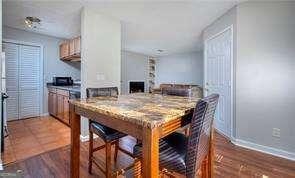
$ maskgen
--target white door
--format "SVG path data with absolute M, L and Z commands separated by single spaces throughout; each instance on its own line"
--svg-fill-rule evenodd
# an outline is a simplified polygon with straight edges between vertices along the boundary
M 229 28 L 205 41 L 205 76 L 204 84 L 205 88 L 205 97 L 213 93 L 217 93 L 220 95 L 219 102 L 216 112 L 215 123 L 215 127 L 222 133 L 231 139 L 232 131 L 232 56 L 232 42 L 233 44 L 232 35 L 232 28 Z
M 32 46 L 21 45 L 20 48 L 19 72 L 19 117 L 22 118 L 26 118 L 38 116 L 40 115 L 40 47 Z
M 6 109 L 7 111 L 7 120 L 13 120 L 38 116 L 40 115 L 41 104 L 40 91 L 41 93 L 40 82 L 41 51 L 40 47 L 36 46 L 25 45 L 5 42 L 3 45 L 6 56 L 6 88 L 8 96 Z
M 18 71 L 19 65 L 18 67 L 19 49 L 19 45 L 12 43 L 3 43 L 3 49 L 5 53 L 6 71 L 6 86 L 7 96 L 8 94 L 9 98 L 7 98 L 6 112 L 7 114 L 7 120 L 14 120 L 19 119 L 19 115 L 18 90 Z

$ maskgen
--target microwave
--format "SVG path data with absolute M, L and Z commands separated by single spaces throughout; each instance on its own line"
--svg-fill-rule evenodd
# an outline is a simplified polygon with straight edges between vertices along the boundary
M 62 86 L 73 85 L 73 81 L 71 77 L 53 77 L 53 85 L 58 86 Z

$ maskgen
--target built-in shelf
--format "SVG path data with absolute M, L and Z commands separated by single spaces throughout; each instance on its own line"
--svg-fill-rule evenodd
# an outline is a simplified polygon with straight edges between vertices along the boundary
M 156 59 L 152 57 L 149 57 L 148 62 L 149 68 L 148 66 L 149 71 L 148 74 L 149 72 L 148 80 L 149 80 L 148 84 L 149 92 L 151 92 L 154 87 L 155 83 L 155 71 Z

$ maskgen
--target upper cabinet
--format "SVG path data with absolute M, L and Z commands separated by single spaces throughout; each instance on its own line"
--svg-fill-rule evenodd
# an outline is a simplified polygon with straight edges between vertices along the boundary
M 67 43 L 63 43 L 61 44 L 60 45 L 60 59 L 64 59 L 69 56 L 69 44 Z
M 60 58 L 61 60 L 76 61 L 80 61 L 81 59 L 81 37 L 77 37 L 73 39 L 71 39 L 66 41 L 61 44 L 60 45 Z

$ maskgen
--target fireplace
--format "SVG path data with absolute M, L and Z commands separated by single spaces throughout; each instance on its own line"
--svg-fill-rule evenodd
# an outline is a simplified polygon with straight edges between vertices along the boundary
M 134 82 L 136 81 L 130 81 L 129 84 L 129 93 L 131 93 L 144 92 L 144 88 L 145 88 L 144 86 L 144 82 L 138 81 Z

